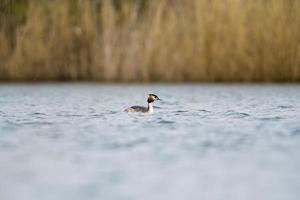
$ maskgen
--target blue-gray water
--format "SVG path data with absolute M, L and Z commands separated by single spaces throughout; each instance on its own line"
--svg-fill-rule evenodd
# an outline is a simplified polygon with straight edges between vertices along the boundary
M 272 200 L 298 200 L 300 195 L 300 86 L 293 85 L 127 85 L 73 84 L 51 84 L 29 85 L 14 84 L 16 85 L 0 85 L 0 200 L 89 200 L 110 199 L 177 200 L 185 199 L 218 200 L 251 200 L 255 199 Z M 163 101 L 154 103 L 156 107 L 153 114 L 124 113 L 124 109 L 132 105 L 145 105 L 147 93 L 156 93 Z

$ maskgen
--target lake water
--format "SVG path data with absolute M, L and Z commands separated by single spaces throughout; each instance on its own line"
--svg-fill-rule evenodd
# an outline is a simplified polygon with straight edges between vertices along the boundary
M 108 85 L 84 84 L 0 84 L 0 200 L 109 200 L 113 199 L 174 200 L 191 199 L 200 200 L 259 200 L 299 200 L 300 193 L 300 86 L 296 85 Z M 124 109 L 132 105 L 145 105 L 147 93 L 156 93 L 163 101 L 155 103 L 154 114 L 132 113 L 124 113 Z

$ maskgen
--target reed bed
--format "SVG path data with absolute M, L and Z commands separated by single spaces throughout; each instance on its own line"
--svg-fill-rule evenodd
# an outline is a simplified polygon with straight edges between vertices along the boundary
M 158 81 L 163 82 L 212 82 L 217 81 L 266 82 L 300 82 L 300 1 L 289 0 L 149 0 L 4 0 L 0 2 L 0 80 L 5 81 L 81 80 L 112 81 L 129 82 L 133 81 L 142 82 Z

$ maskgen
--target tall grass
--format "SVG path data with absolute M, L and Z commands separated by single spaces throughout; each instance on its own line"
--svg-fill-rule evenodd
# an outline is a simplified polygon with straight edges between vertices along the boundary
M 273 81 L 277 82 L 290 81 L 300 81 L 300 1 L 289 0 L 142 0 L 3 0 L 0 4 L 0 80 L 88 80 L 111 81 L 173 81 Z

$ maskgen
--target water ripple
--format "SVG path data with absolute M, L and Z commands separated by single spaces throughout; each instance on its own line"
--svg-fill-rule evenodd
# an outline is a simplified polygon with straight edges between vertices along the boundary
M 213 113 L 211 111 L 203 109 L 201 109 L 197 111 L 200 111 L 198 112 L 209 113 Z
M 246 113 L 233 111 L 234 110 L 228 110 L 225 114 L 226 116 L 230 117 L 239 118 L 243 118 L 251 116 L 250 115 Z
M 263 121 L 278 121 L 284 119 L 283 117 L 275 116 L 273 117 L 266 117 L 256 118 Z
M 177 110 L 176 113 L 187 113 L 189 111 L 185 110 Z
M 294 106 L 290 105 L 280 105 L 276 108 L 283 109 L 290 109 L 294 108 Z
M 161 120 L 157 123 L 164 124 L 174 124 L 175 122 L 175 121 Z

